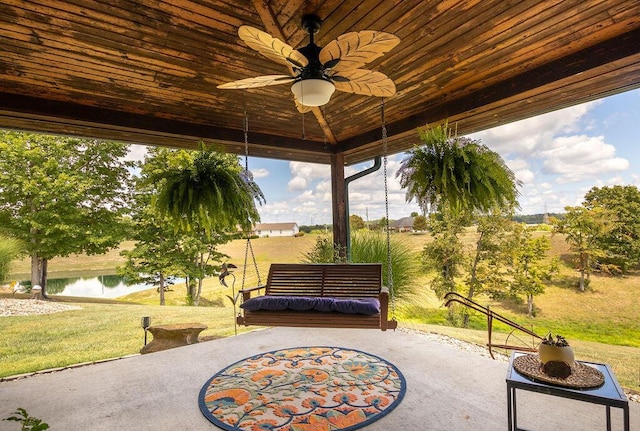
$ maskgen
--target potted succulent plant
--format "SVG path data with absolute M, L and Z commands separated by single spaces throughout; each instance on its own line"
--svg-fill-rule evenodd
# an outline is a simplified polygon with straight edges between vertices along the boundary
M 563 362 L 570 366 L 568 367 L 573 367 L 575 362 L 574 354 L 573 350 L 565 338 L 559 334 L 554 336 L 551 332 L 544 337 L 538 349 L 539 359 L 543 365 L 549 362 Z

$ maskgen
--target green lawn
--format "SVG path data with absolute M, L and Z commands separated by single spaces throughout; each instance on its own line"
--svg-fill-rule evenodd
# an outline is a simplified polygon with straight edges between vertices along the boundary
M 153 324 L 188 322 L 202 322 L 210 328 L 200 335 L 213 337 L 228 336 L 234 333 L 233 307 L 226 295 L 230 295 L 232 278 L 228 278 L 229 288 L 223 288 L 215 277 L 204 282 L 202 307 L 185 307 L 185 287 L 177 284 L 167 295 L 167 307 L 158 306 L 158 294 L 154 289 L 135 293 L 114 301 L 82 301 L 76 298 L 58 299 L 79 304 L 84 309 L 48 315 L 0 318 L 0 350 L 4 359 L 0 363 L 0 376 L 4 376 L 137 353 L 142 346 L 144 337 L 140 322 L 142 316 L 151 316 Z M 610 363 L 624 387 L 640 391 L 640 305 L 637 299 L 640 295 L 640 275 L 635 273 L 621 278 L 594 275 L 590 289 L 581 293 L 573 286 L 577 274 L 565 266 L 553 285 L 535 299 L 536 318 L 527 319 L 524 305 L 511 301 L 497 302 L 478 296 L 478 302 L 543 335 L 550 331 L 564 335 L 574 347 L 578 359 Z M 415 280 L 416 293 L 414 297 L 396 300 L 396 316 L 402 327 L 441 333 L 483 345 L 487 342 L 486 320 L 483 315 L 472 315 L 470 330 L 446 326 L 446 310 L 428 287 L 428 277 L 422 276 Z M 263 282 L 271 262 L 297 262 L 315 243 L 315 234 L 297 238 L 259 238 L 252 242 Z M 107 256 L 74 256 L 50 262 L 50 277 L 74 273 L 69 268 L 92 268 L 112 272 L 120 260 L 117 251 Z M 237 265 L 235 292 L 243 285 L 242 268 L 246 242 L 239 239 L 221 248 L 231 257 L 230 261 Z M 429 239 L 428 235 L 399 234 L 417 253 Z M 552 240 L 554 255 L 565 256 L 568 250 L 561 237 L 555 236 Z M 247 269 L 244 285 L 248 287 L 257 284 L 255 270 L 251 264 Z M 494 339 L 507 338 L 508 328 L 497 324 Z M 28 273 L 28 262 L 22 262 L 15 267 L 17 273 Z M 469 232 L 467 240 L 472 241 L 474 236 Z

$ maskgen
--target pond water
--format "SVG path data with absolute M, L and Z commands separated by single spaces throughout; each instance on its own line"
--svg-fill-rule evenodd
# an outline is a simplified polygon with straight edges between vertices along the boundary
M 55 278 L 47 280 L 47 293 L 51 295 L 56 295 L 80 297 L 105 298 L 115 298 L 139 291 L 149 289 L 153 287 L 152 285 L 143 283 L 139 284 L 129 284 L 125 278 L 117 275 L 102 275 L 98 276 L 79 277 L 65 278 Z M 30 281 L 21 281 L 20 284 L 24 286 L 30 286 Z

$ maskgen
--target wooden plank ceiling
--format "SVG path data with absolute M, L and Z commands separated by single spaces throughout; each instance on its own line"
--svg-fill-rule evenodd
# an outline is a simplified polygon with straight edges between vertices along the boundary
M 398 46 L 366 67 L 386 74 L 396 83 L 397 94 L 385 101 L 385 119 L 388 129 L 390 154 L 406 150 L 417 142 L 417 128 L 446 120 L 457 123 L 459 132 L 464 134 L 640 87 L 640 3 L 636 0 L 443 0 L 419 1 L 401 0 L 258 0 L 238 2 L 230 0 L 100 0 L 96 1 L 4 0 L 0 5 L 0 127 L 94 137 L 154 145 L 193 148 L 201 141 L 218 143 L 231 152 L 244 153 L 243 112 L 249 119 L 249 153 L 256 156 L 327 163 L 333 153 L 343 153 L 347 164 L 365 160 L 381 153 L 380 99 L 336 92 L 328 104 L 302 116 L 295 108 L 289 84 L 248 90 L 222 90 L 215 87 L 226 82 L 262 75 L 287 73 L 286 68 L 253 51 L 237 37 L 238 26 L 250 24 L 298 48 L 306 45 L 309 39 L 300 26 L 303 13 L 317 13 L 324 21 L 315 41 L 321 47 L 344 33 L 369 29 L 395 33 L 401 40 Z

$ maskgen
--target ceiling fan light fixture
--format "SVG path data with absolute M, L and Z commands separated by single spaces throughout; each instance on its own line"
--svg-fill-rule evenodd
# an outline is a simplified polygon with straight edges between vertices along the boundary
M 305 106 L 321 106 L 327 104 L 335 90 L 335 87 L 333 83 L 324 79 L 317 79 L 305 79 L 297 81 L 292 85 L 291 90 L 298 102 Z

